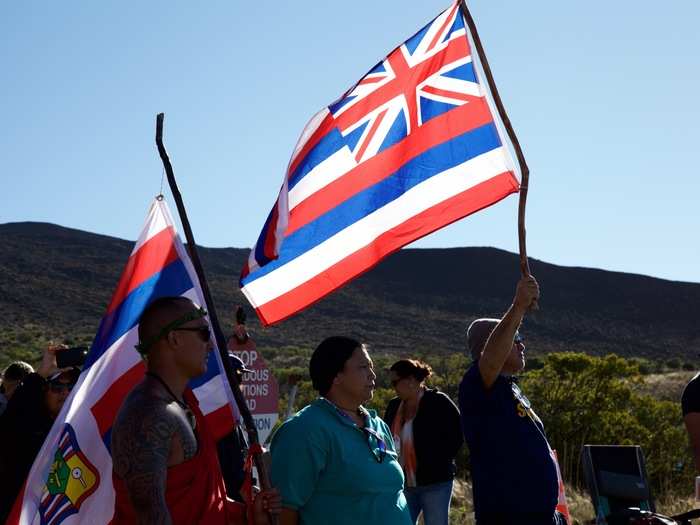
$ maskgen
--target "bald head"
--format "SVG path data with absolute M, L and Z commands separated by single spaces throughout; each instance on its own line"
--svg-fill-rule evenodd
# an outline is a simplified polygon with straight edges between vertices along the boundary
M 160 334 L 164 327 L 196 309 L 197 307 L 190 299 L 183 297 L 162 297 L 154 301 L 145 309 L 140 318 L 138 331 L 139 339 L 142 343 L 149 341 L 153 341 Z

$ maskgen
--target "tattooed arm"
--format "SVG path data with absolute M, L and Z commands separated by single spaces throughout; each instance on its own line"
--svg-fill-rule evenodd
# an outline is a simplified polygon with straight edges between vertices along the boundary
M 168 407 L 167 401 L 154 396 L 143 388 L 137 387 L 126 399 L 119 412 L 112 431 L 112 445 L 113 467 L 116 474 L 125 482 L 132 504 L 137 515 L 139 524 L 161 524 L 168 525 L 172 523 L 165 496 L 168 463 L 171 452 L 171 444 L 178 427 L 178 419 Z

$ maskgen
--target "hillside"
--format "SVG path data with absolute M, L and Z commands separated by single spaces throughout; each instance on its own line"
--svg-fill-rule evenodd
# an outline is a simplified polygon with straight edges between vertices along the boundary
M 499 316 L 509 303 L 518 274 L 517 255 L 491 248 L 455 248 L 451 249 L 409 249 L 398 252 L 360 278 L 304 312 L 274 327 L 262 330 L 252 314 L 248 323 L 261 346 L 314 346 L 326 335 L 342 333 L 356 336 L 371 343 L 377 351 L 408 354 L 416 350 L 435 352 L 461 351 L 466 322 L 480 315 Z M 615 353 L 663 360 L 675 357 L 693 363 L 700 346 L 700 324 L 696 318 L 700 307 L 700 284 L 667 281 L 649 277 L 590 269 L 562 267 L 535 260 L 530 264 L 542 287 L 541 309 L 527 320 L 525 331 L 530 351 L 535 354 L 559 350 L 575 350 L 595 354 Z M 53 225 L 29 222 L 0 224 L 0 362 L 44 344 L 49 339 L 90 342 L 130 252 L 133 242 Z M 223 249 L 201 248 L 200 252 L 221 319 L 229 330 L 235 305 L 246 303 L 235 283 L 248 249 L 227 248 Z

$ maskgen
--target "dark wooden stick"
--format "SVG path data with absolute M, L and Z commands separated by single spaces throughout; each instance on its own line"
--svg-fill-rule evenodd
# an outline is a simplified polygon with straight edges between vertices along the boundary
M 174 198 L 187 242 L 187 248 L 194 268 L 197 274 L 207 307 L 210 321 L 215 336 L 218 349 L 224 368 L 225 374 L 244 422 L 251 444 L 256 445 L 260 443 L 254 420 L 243 395 L 236 375 L 227 353 L 227 343 L 219 322 L 214 303 L 204 272 L 184 205 L 182 197 L 177 185 L 170 160 L 162 140 L 164 113 L 158 113 L 156 127 L 156 142 L 159 154 L 164 166 L 170 188 Z M 267 471 L 261 456 L 258 453 L 255 457 L 255 463 L 263 490 L 271 487 Z M 272 516 L 273 523 L 277 522 L 276 516 Z
M 530 275 L 530 271 L 526 247 L 525 213 L 529 181 L 529 170 L 516 134 L 508 117 L 497 88 L 482 44 L 474 21 L 468 8 L 465 0 L 460 0 L 460 8 L 464 16 L 478 53 L 489 87 L 501 119 L 515 151 L 521 172 L 521 181 L 519 197 L 518 220 L 518 230 L 521 274 L 524 276 Z

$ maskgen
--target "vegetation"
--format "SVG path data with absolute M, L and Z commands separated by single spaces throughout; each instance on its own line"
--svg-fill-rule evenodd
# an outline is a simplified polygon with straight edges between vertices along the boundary
M 680 392 L 698 367 L 696 355 L 700 342 L 697 314 L 700 304 L 700 284 L 673 282 L 641 276 L 581 268 L 565 268 L 532 260 L 532 268 L 542 287 L 541 310 L 526 320 L 530 359 L 522 386 L 544 422 L 553 447 L 557 449 L 570 494 L 582 494 L 580 451 L 582 443 L 640 444 L 645 452 L 650 479 L 663 509 L 686 510 L 682 498 L 692 491 L 692 469 L 678 403 Z M 511 299 L 518 272 L 517 255 L 489 248 L 463 248 L 442 250 L 401 250 L 361 277 L 300 314 L 276 326 L 263 329 L 252 315 L 248 324 L 280 384 L 280 413 L 287 409 L 287 381 L 292 375 L 301 377 L 296 402 L 297 409 L 316 397 L 307 376 L 308 360 L 315 345 L 327 335 L 342 333 L 370 343 L 379 375 L 373 406 L 381 415 L 392 393 L 385 370 L 396 359 L 407 356 L 423 358 L 435 369 L 432 383 L 456 400 L 457 388 L 468 363 L 463 351 L 465 326 L 469 320 L 482 316 L 499 316 Z M 41 223 L 0 224 L 0 368 L 16 358 L 36 363 L 49 340 L 89 346 L 134 243 Z M 221 321 L 232 320 L 236 305 L 246 302 L 233 283 L 247 255 L 247 249 L 199 249 Z M 467 517 L 471 513 L 468 452 L 465 446 L 458 459 L 460 482 L 456 495 L 455 516 Z M 574 497 L 575 508 L 586 509 L 586 496 Z M 593 510 L 571 511 L 589 520 Z
M 568 354 L 556 353 L 546 357 L 543 368 L 527 373 L 522 385 L 545 423 L 548 437 L 553 448 L 557 450 L 563 475 L 570 484 L 580 488 L 584 484 L 580 456 L 583 444 L 599 444 L 640 445 L 645 453 L 649 478 L 655 493 L 665 495 L 685 492 L 693 485 L 694 469 L 689 454 L 686 435 L 678 401 L 660 400 L 643 392 L 644 379 L 637 364 L 617 356 L 609 355 L 601 358 L 575 353 Z
M 250 328 L 260 345 L 269 348 L 297 347 L 313 348 L 324 336 L 339 333 L 354 336 L 373 345 L 377 352 L 391 354 L 414 354 L 417 349 L 433 355 L 448 355 L 463 350 L 465 325 L 479 316 L 500 316 L 511 300 L 519 269 L 517 255 L 492 248 L 402 249 L 370 271 L 298 315 L 275 326 L 263 329 L 253 315 L 249 316 Z M 532 260 L 532 269 L 542 286 L 541 310 L 527 319 L 525 328 L 532 357 L 540 357 L 552 352 L 573 351 L 596 355 L 613 354 L 644 359 L 647 365 L 677 370 L 697 368 L 696 355 L 700 340 L 696 313 L 700 307 L 700 284 L 675 282 L 635 275 L 580 268 L 566 268 Z M 50 339 L 90 344 L 133 246 L 132 242 L 42 223 L 0 224 L 0 366 L 28 351 L 38 351 Z M 236 306 L 246 301 L 234 283 L 249 251 L 235 248 L 198 248 L 225 332 L 230 330 Z
M 581 464 L 581 449 L 584 444 L 640 445 L 645 455 L 649 480 L 660 510 L 670 513 L 688 510 L 693 505 L 686 497 L 692 493 L 695 475 L 680 412 L 680 376 L 686 382 L 693 375 L 686 372 L 675 372 L 641 374 L 640 367 L 646 371 L 657 370 L 659 366 L 640 366 L 647 363 L 612 355 L 597 357 L 579 353 L 554 353 L 537 359 L 536 368 L 523 374 L 522 387 L 544 423 L 551 446 L 557 450 L 573 514 L 580 524 L 594 516 L 585 487 Z M 470 362 L 463 354 L 433 355 L 417 352 L 416 357 L 426 360 L 435 369 L 429 383 L 447 393 L 456 401 L 459 382 Z M 292 374 L 305 377 L 310 350 L 288 348 L 277 350 L 262 349 L 280 383 L 282 398 L 280 408 L 287 408 L 285 381 Z M 469 475 L 469 451 L 464 446 L 458 458 L 459 484 L 455 490 L 455 503 L 452 513 L 455 520 L 469 519 L 472 511 Z M 386 370 L 399 356 L 388 354 L 373 355 L 378 376 L 375 395 L 369 406 L 381 414 L 394 393 L 389 384 Z M 670 377 L 678 393 L 673 400 L 659 398 L 651 394 L 664 377 Z M 300 408 L 316 397 L 309 380 L 302 380 L 299 384 L 296 407 Z

